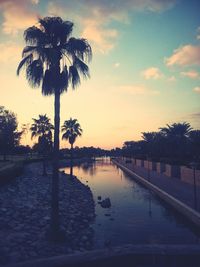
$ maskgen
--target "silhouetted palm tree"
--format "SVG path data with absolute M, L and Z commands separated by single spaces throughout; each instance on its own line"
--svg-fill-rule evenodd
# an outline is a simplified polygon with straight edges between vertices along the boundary
M 191 159 L 192 157 L 194 161 L 200 161 L 200 130 L 192 130 L 194 131 L 190 131 L 189 137 L 190 147 Z
M 160 128 L 160 132 L 164 135 L 166 139 L 167 147 L 169 153 L 168 156 L 173 156 L 177 158 L 182 158 L 182 156 L 186 153 L 187 147 L 188 137 L 192 129 L 189 123 L 185 122 L 181 123 L 173 123 L 172 125 L 168 125 L 167 123 L 167 127 L 164 127 Z
M 172 125 L 168 125 L 167 123 L 167 127 L 164 127 L 160 128 L 161 132 L 167 136 L 167 137 L 171 137 L 171 136 L 180 138 L 184 138 L 188 137 L 189 134 L 192 129 L 189 123 L 185 122 L 181 123 L 173 123 Z
M 38 137 L 38 148 L 40 152 L 43 156 L 43 176 L 47 175 L 46 172 L 46 163 L 45 158 L 47 154 L 47 152 L 50 152 L 50 149 L 52 141 L 52 134 L 53 126 L 50 122 L 50 120 L 46 115 L 39 115 L 39 118 L 37 119 L 33 118 L 34 123 L 32 124 L 30 128 L 31 134 L 31 138 Z
M 70 118 L 70 119 L 65 121 L 62 127 L 62 132 L 64 132 L 62 136 L 62 140 L 63 139 L 69 140 L 69 142 L 71 146 L 71 157 L 70 172 L 70 176 L 74 175 L 73 174 L 73 145 L 75 142 L 77 137 L 82 135 L 82 130 L 80 125 L 77 120 L 78 119 L 74 119 Z
M 88 44 L 87 40 L 70 37 L 73 29 L 73 23 L 69 21 L 64 21 L 59 17 L 47 17 L 38 20 L 40 23 L 27 29 L 24 33 L 24 37 L 27 45 L 24 49 L 22 55 L 23 58 L 18 67 L 17 72 L 18 75 L 22 67 L 26 67 L 26 78 L 32 87 L 39 87 L 42 83 L 42 95 L 54 95 L 55 99 L 54 110 L 54 154 L 52 192 L 52 204 L 51 227 L 52 237 L 56 239 L 59 235 L 59 208 L 58 203 L 59 181 L 58 183 L 59 174 L 58 170 L 59 164 L 59 141 L 60 119 L 60 95 L 67 90 L 70 83 L 74 89 L 80 82 L 80 74 L 87 78 L 89 75 L 89 69 L 85 62 L 88 62 L 91 58 L 92 54 L 90 45 Z

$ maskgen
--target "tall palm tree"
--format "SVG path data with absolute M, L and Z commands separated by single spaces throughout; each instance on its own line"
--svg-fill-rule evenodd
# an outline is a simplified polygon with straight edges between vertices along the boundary
M 59 164 L 59 142 L 60 120 L 60 96 L 62 93 L 67 91 L 69 85 L 71 84 L 73 89 L 80 84 L 80 75 L 86 78 L 89 77 L 89 68 L 85 63 L 89 62 L 92 56 L 91 48 L 87 41 L 88 40 L 70 37 L 73 29 L 73 23 L 69 21 L 64 21 L 59 17 L 46 17 L 38 20 L 40 23 L 27 29 L 24 33 L 24 38 L 27 44 L 22 53 L 23 58 L 19 64 L 17 71 L 17 75 L 24 66 L 26 70 L 26 78 L 32 87 L 38 87 L 42 84 L 42 95 L 54 95 L 54 153 L 53 168 L 52 191 L 52 199 L 51 230 L 52 238 L 56 240 L 59 235 L 59 207 L 58 203 L 59 185 L 59 174 L 58 170 Z
M 82 135 L 82 130 L 80 125 L 77 120 L 78 119 L 74 119 L 70 118 L 70 119 L 65 121 L 62 127 L 62 133 L 63 131 L 62 139 L 69 140 L 69 142 L 71 146 L 71 157 L 70 171 L 70 175 L 72 178 L 73 172 L 73 145 L 75 142 L 77 137 Z
M 39 115 L 39 118 L 37 119 L 33 118 L 34 123 L 32 124 L 30 128 L 31 134 L 31 138 L 38 137 L 38 141 L 39 151 L 42 153 L 43 157 L 43 176 L 47 175 L 46 170 L 46 163 L 45 158 L 48 151 L 49 153 L 51 144 L 52 136 L 53 125 L 50 123 L 50 119 L 46 115 Z

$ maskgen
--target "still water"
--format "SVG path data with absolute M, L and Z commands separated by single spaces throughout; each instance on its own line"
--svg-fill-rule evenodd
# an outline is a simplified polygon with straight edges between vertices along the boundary
M 107 245 L 115 246 L 125 244 L 195 244 L 200 243 L 200 231 L 193 226 L 147 189 L 136 182 L 128 175 L 111 162 L 109 158 L 97 159 L 95 163 L 85 164 L 74 168 L 73 172 L 80 180 L 91 188 L 96 205 L 96 218 L 92 226 L 95 232 L 94 242 L 96 248 L 101 248 Z M 98 201 L 98 195 L 103 199 L 109 197 L 111 201 L 111 207 L 108 209 L 102 208 Z M 64 168 L 65 172 L 69 174 L 69 168 Z

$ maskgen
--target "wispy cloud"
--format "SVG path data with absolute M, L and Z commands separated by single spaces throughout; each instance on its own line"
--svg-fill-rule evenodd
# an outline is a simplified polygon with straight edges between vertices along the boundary
M 34 11 L 33 6 L 34 6 L 39 2 L 35 0 L 14 0 L 16 1 L 8 0 L 1 0 L 0 3 L 0 8 L 2 11 L 3 16 L 2 31 L 6 34 L 17 34 L 18 30 L 23 30 L 31 25 L 33 25 L 37 20 L 37 13 Z
M 124 85 L 119 87 L 119 89 L 122 93 L 123 92 L 133 95 L 158 95 L 160 92 L 157 90 L 153 90 L 149 88 L 144 85 L 143 85 L 137 84 L 139 85 Z
M 194 70 L 190 70 L 188 71 L 179 73 L 182 74 L 180 75 L 193 79 L 198 79 L 200 76 L 198 72 Z
M 67 13 L 69 18 L 79 23 L 82 36 L 90 41 L 93 45 L 93 49 L 102 53 L 107 53 L 115 47 L 119 33 L 116 28 L 111 27 L 111 22 L 116 21 L 122 23 L 127 23 L 129 20 L 129 14 L 132 12 L 142 11 L 147 10 L 153 12 L 161 12 L 172 7 L 176 4 L 177 0 L 167 0 L 169 1 L 161 0 L 124 0 L 123 2 L 114 0 L 106 1 L 108 0 L 92 0 L 76 0 L 72 1 L 66 0 L 57 0 L 56 3 L 53 1 L 49 2 L 48 9 L 49 14 L 57 15 L 61 15 L 65 18 Z
M 170 76 L 168 79 L 169 82 L 175 82 L 177 80 L 175 76 Z
M 114 65 L 114 68 L 119 68 L 120 67 L 120 63 L 119 62 L 115 62 L 117 63 L 114 63 L 113 67 Z
M 194 88 L 193 91 L 200 94 L 200 86 L 198 86 Z
M 200 40 L 200 27 L 198 27 L 197 30 L 197 39 Z
M 175 50 L 174 51 L 173 55 L 170 57 L 165 59 L 165 62 L 167 66 L 171 66 L 175 65 L 184 66 L 196 65 L 200 65 L 200 46 L 186 45 L 184 46 L 179 48 Z
M 101 23 L 98 23 L 98 20 L 84 19 L 83 22 L 84 28 L 81 35 L 82 37 L 87 39 L 90 40 L 91 43 L 95 44 L 94 49 L 101 52 L 102 54 L 107 53 L 111 50 L 112 50 L 115 45 L 115 41 L 118 35 L 118 31 L 114 29 L 107 29 L 102 26 L 101 27 Z
M 195 112 L 197 113 L 193 113 L 188 116 L 191 118 L 196 119 L 200 119 L 200 112 Z
M 160 70 L 158 68 L 154 67 L 151 67 L 141 72 L 141 74 L 146 80 L 151 79 L 157 80 L 158 79 L 162 78 L 164 76 Z

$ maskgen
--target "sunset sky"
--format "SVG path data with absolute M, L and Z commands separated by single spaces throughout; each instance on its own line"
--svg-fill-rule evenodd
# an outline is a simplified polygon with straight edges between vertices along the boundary
M 13 111 L 17 114 L 19 126 L 26 123 L 32 124 L 31 118 L 36 118 L 40 114 L 46 114 L 53 120 L 53 96 L 45 97 L 41 95 L 41 89 L 31 89 L 23 72 L 20 77 L 16 77 L 16 69 L 21 57 L 21 52 L 25 44 L 23 38 L 23 31 L 28 27 L 34 25 L 39 17 L 51 15 L 60 16 L 65 20 L 70 20 L 74 22 L 74 36 L 87 38 L 93 49 L 93 59 L 90 65 L 91 80 L 82 81 L 80 86 L 73 92 L 71 88 L 61 97 L 61 126 L 63 121 L 70 118 L 77 118 L 83 129 L 83 136 L 77 140 L 76 145 L 81 146 L 97 146 L 104 148 L 122 147 L 124 141 L 140 139 L 142 131 L 155 131 L 169 123 L 188 121 L 194 129 L 200 129 L 200 0 L 194 0 L 75 0 L 71 1 L 65 0 L 52 1 L 48 0 L 0 0 L 0 21 L 1 25 L 0 44 L 0 61 L 1 65 L 0 74 L 0 104 Z M 23 144 L 30 144 L 29 135 L 23 138 Z M 61 147 L 67 147 L 67 143 L 62 143 Z

